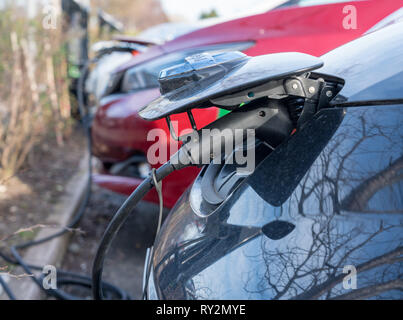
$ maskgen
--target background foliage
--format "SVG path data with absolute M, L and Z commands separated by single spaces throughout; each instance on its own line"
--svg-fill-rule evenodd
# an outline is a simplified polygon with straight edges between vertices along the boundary
M 56 139 L 59 145 L 63 144 L 64 136 L 70 133 L 70 106 L 68 89 L 69 83 L 65 55 L 65 39 L 63 39 L 62 28 L 50 29 L 45 29 L 42 24 L 43 17 L 39 16 L 29 20 L 23 8 L 10 4 L 3 7 L 0 11 L 0 182 L 15 174 L 23 165 L 32 149 L 43 139 Z

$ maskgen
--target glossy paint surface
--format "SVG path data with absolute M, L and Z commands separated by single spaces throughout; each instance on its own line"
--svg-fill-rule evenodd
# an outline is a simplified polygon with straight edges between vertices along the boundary
M 372 58 L 378 51 L 384 54 L 385 65 L 368 65 L 364 82 L 383 72 L 376 69 L 389 70 L 387 60 L 393 65 L 400 59 L 395 53 L 401 46 L 402 29 L 392 25 L 370 36 L 372 45 L 363 46 L 362 59 L 346 60 L 350 49 L 352 58 L 357 48 L 353 42 L 322 57 L 326 70 L 346 70 L 335 74 L 345 79 L 344 98 L 348 100 L 372 89 L 379 93 L 372 99 L 383 99 L 383 92 L 389 93 L 393 99 L 398 99 L 394 105 L 335 107 L 321 110 L 303 127 L 269 154 L 212 215 L 202 219 L 191 207 L 191 203 L 204 201 L 196 181 L 171 211 L 155 244 L 155 256 L 153 262 L 153 277 L 149 287 L 150 297 L 168 299 L 403 299 L 403 263 L 401 258 L 403 253 L 403 114 L 403 82 L 402 65 L 396 67 L 391 77 L 380 77 L 376 87 L 369 83 L 367 88 L 356 82 L 356 73 L 347 71 L 365 69 L 365 65 L 358 67 L 367 55 Z M 397 42 L 396 51 L 381 47 L 384 38 L 393 46 Z M 346 277 L 351 271 L 356 272 L 354 279 Z M 355 41 L 367 43 L 367 37 Z M 399 82 L 400 88 L 389 84 Z M 333 52 L 340 52 L 337 60 Z
M 385 298 L 402 299 L 403 209 L 403 106 L 378 106 L 323 110 L 305 127 L 280 146 L 264 160 L 214 215 L 200 219 L 189 206 L 190 188 L 176 205 L 164 225 L 155 245 L 154 280 L 157 296 L 164 299 L 276 299 Z M 342 283 L 352 265 L 357 272 L 357 288 L 353 290 Z M 278 234 L 270 234 L 275 229 Z
M 327 63 L 316 72 L 338 76 L 343 78 L 347 77 L 348 81 L 336 98 L 336 103 L 353 103 L 357 101 L 374 100 L 382 100 L 401 99 L 403 96 L 401 82 L 403 77 L 402 73 L 403 57 L 403 22 L 397 22 L 342 46 L 326 54 L 321 58 Z
M 163 186 L 163 202 L 165 208 L 172 208 L 178 200 L 178 193 L 183 193 L 188 185 L 190 185 L 199 172 L 199 169 L 194 167 L 189 167 L 180 172 L 173 172 L 168 178 L 164 179 Z M 121 194 L 125 194 L 133 192 L 143 181 L 143 180 L 139 178 L 119 176 L 107 174 L 93 174 L 93 182 L 102 187 Z M 145 196 L 144 200 L 151 202 L 158 203 L 158 195 L 154 188 Z
M 149 102 L 160 95 L 158 88 L 141 91 L 137 94 L 118 96 L 117 100 L 113 100 L 99 109 L 95 116 L 92 135 L 94 142 L 93 153 L 103 161 L 115 162 L 124 160 L 128 157 L 139 152 L 146 154 L 149 147 L 157 141 L 148 141 L 147 137 L 151 129 L 161 129 L 165 134 L 166 139 L 157 142 L 165 145 L 168 150 L 170 150 L 170 144 L 174 142 L 170 135 L 168 127 L 165 119 L 154 121 L 145 121 L 140 118 L 138 114 L 139 109 Z M 198 128 L 203 127 L 216 119 L 218 112 L 218 108 L 210 108 L 206 109 L 198 109 L 193 112 Z M 190 125 L 186 114 L 178 114 L 170 118 L 178 124 L 176 130 L 177 134 L 189 130 Z

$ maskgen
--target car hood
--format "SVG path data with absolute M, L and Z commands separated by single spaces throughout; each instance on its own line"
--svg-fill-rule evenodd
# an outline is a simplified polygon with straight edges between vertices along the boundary
M 403 93 L 402 87 L 403 79 L 403 22 L 398 22 L 366 35 L 356 40 L 350 42 L 326 54 L 321 57 L 324 62 L 324 66 L 316 71 L 320 73 L 333 75 L 345 79 L 345 85 L 341 91 L 335 99 L 335 104 L 344 103 L 353 104 L 360 101 L 403 99 Z

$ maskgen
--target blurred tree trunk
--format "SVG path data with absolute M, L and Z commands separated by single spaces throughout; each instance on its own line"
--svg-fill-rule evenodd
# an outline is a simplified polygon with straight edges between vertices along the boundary
M 55 7 L 38 5 L 35 18 L 29 19 L 27 13 L 34 14 L 35 6 L 25 7 L 13 3 L 0 11 L 0 182 L 17 173 L 28 159 L 28 165 L 33 157 L 33 147 L 46 139 L 55 139 L 59 145 L 63 144 L 64 137 L 71 131 L 70 112 L 70 102 L 68 98 L 69 80 L 67 74 L 65 43 L 66 39 L 63 33 L 61 14 L 61 1 L 53 0 Z M 49 16 L 56 20 L 56 24 L 48 23 Z
M 53 58 L 51 48 L 51 44 L 49 39 L 46 39 L 45 47 L 46 57 L 46 77 L 48 92 L 50 100 L 52 111 L 53 116 L 55 120 L 55 125 L 54 127 L 57 144 L 60 146 L 64 145 L 62 132 L 63 128 L 63 123 L 61 117 L 57 92 L 56 86 L 55 73 L 53 62 Z

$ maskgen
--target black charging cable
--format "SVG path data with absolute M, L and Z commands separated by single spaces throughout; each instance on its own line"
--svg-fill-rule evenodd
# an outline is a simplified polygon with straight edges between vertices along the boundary
M 229 128 L 231 133 L 236 129 L 257 129 L 268 121 L 277 114 L 277 110 L 272 110 L 270 104 L 265 100 L 250 103 L 248 110 L 241 109 L 234 111 L 206 126 L 202 129 L 211 129 L 211 135 L 203 135 L 201 130 L 195 132 L 195 138 L 186 143 L 173 155 L 169 161 L 165 163 L 140 184 L 126 200 L 116 213 L 109 224 L 100 242 L 95 258 L 92 271 L 93 283 L 93 297 L 98 300 L 104 298 L 102 287 L 102 277 L 104 260 L 113 240 L 128 217 L 134 208 L 145 196 L 153 187 L 159 188 L 158 183 L 174 171 L 183 169 L 188 166 L 199 165 L 203 163 L 203 159 L 208 159 L 213 160 L 217 152 L 210 143 L 210 141 L 217 141 L 221 151 L 225 148 L 225 139 L 221 139 L 221 131 Z M 150 263 L 146 268 L 147 274 L 150 267 Z
M 161 228 L 163 215 L 163 199 L 162 184 L 162 180 L 158 182 L 157 178 L 155 173 L 156 171 L 154 167 L 151 174 L 152 174 L 153 183 L 157 192 L 159 200 L 159 216 L 155 239 L 157 236 Z M 154 247 L 152 246 L 149 253 L 149 258 L 147 262 L 146 260 L 145 271 L 144 269 L 145 275 L 145 281 L 141 298 L 141 300 L 145 300 L 147 296 L 147 285 L 149 281 L 149 277 L 151 272 L 153 257 L 154 259 Z
M 103 292 L 102 281 L 103 266 L 105 258 L 113 240 L 128 217 L 136 205 L 144 198 L 146 194 L 162 180 L 176 169 L 169 161 L 155 171 L 154 173 L 144 180 L 126 200 L 116 213 L 109 224 L 100 242 L 93 265 L 92 278 L 92 283 L 93 297 L 97 300 L 104 299 L 105 297 Z

